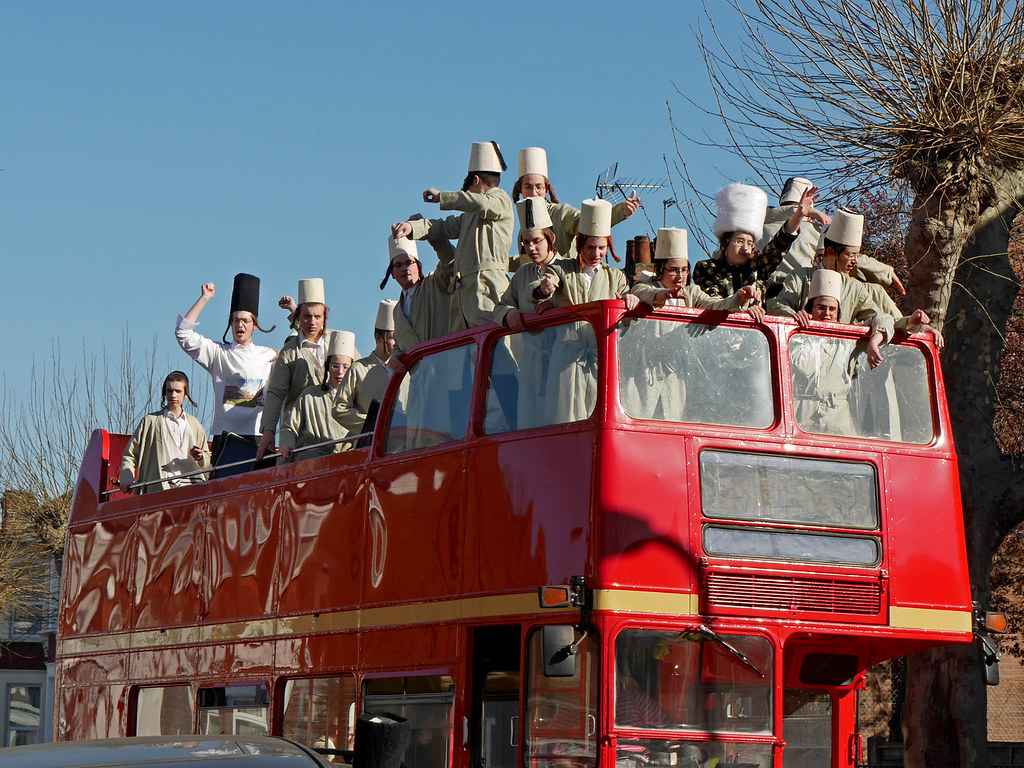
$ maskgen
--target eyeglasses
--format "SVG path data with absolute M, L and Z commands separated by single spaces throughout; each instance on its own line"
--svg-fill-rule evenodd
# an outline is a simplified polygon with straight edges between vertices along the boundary
M 755 248 L 755 241 L 750 238 L 736 236 L 730 239 L 729 243 L 741 247 L 745 246 L 751 249 Z
M 689 267 L 673 267 L 664 269 L 664 274 L 672 276 L 680 276 L 684 275 L 689 274 L 690 270 Z
M 415 262 L 411 260 L 407 260 L 405 261 L 393 262 L 392 266 L 394 270 L 395 269 L 409 267 Z

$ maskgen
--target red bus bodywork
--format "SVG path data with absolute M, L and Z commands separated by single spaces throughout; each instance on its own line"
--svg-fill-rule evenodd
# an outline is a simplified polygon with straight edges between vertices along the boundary
M 180 689 L 200 702 L 187 717 L 198 732 L 210 728 L 203 698 L 245 682 L 266 689 L 266 729 L 299 738 L 285 704 L 298 682 L 324 675 L 341 679 L 357 709 L 414 698 L 418 679 L 448 715 L 444 761 L 453 766 L 496 764 L 490 726 L 499 705 L 511 716 L 501 747 L 516 765 L 542 764 L 546 747 L 573 763 L 609 766 L 635 752 L 658 764 L 656 738 L 703 744 L 725 740 L 721 758 L 742 765 L 800 765 L 788 722 L 796 701 L 819 697 L 828 725 L 828 764 L 851 767 L 856 761 L 855 692 L 870 665 L 927 647 L 971 640 L 972 615 L 956 463 L 935 350 L 919 337 L 897 339 L 898 345 L 918 350 L 926 364 L 932 436 L 924 445 L 809 434 L 796 426 L 788 346 L 797 326 L 779 317 L 757 326 L 744 316 L 676 309 L 648 313 L 649 318 L 762 333 L 770 354 L 771 424 L 755 428 L 634 419 L 622 407 L 618 333 L 625 313 L 620 302 L 602 302 L 544 315 L 538 326 L 580 319 L 592 326 L 598 351 L 597 400 L 589 419 L 486 435 L 488 364 L 506 329 L 486 326 L 417 346 L 410 361 L 474 344 L 475 375 L 465 436 L 433 447 L 387 454 L 386 436 L 401 377 L 391 377 L 370 447 L 139 497 L 106 496 L 128 437 L 95 432 L 77 484 L 67 540 L 58 644 L 56 726 L 58 740 L 141 733 L 138 691 Z M 788 462 L 791 457 L 867 468 L 877 482 L 878 524 L 865 535 L 880 544 L 878 561 L 857 566 L 774 557 L 715 555 L 704 548 L 710 530 L 728 536 L 752 527 L 769 542 L 774 532 L 794 534 L 792 523 L 711 519 L 702 508 L 701 459 L 737 456 Z M 630 725 L 615 710 L 616 655 L 624 661 L 626 640 L 654 630 L 658 681 L 646 679 L 647 692 L 658 689 L 663 710 L 684 699 L 691 679 L 669 680 L 665 658 L 685 668 L 688 642 L 716 661 L 698 676 L 710 692 L 726 674 L 734 687 L 748 685 L 742 666 L 700 627 L 768 649 L 751 667 L 771 682 L 768 720 L 749 726 L 759 695 L 696 694 L 706 723 L 720 702 L 729 735 L 703 727 L 669 729 Z M 543 739 L 545 724 L 558 727 L 536 704 L 559 679 L 535 671 L 540 627 L 573 625 L 594 653 L 580 658 L 594 703 L 573 714 L 593 751 L 580 757 Z M 581 576 L 580 604 L 540 607 L 538 587 L 567 584 Z M 853 338 L 863 330 L 833 324 L 821 332 Z M 807 526 L 815 536 L 828 536 L 830 525 Z M 758 758 L 737 757 L 748 744 Z

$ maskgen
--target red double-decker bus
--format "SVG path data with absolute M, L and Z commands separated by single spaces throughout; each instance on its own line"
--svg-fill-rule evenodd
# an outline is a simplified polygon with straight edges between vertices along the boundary
M 745 316 L 674 308 L 627 315 L 619 300 L 545 313 L 520 333 L 490 325 L 420 345 L 411 352 L 409 373 L 391 378 L 369 444 L 329 456 L 135 497 L 109 492 L 127 436 L 95 432 L 83 463 L 68 531 L 57 656 L 56 731 L 58 739 L 144 734 L 229 732 L 281 734 L 326 749 L 350 749 L 355 717 L 366 710 L 408 717 L 413 733 L 404 761 L 412 768 L 629 768 L 647 766 L 853 766 L 858 759 L 855 694 L 871 664 L 938 644 L 971 641 L 972 613 L 956 465 L 935 350 L 925 337 L 900 337 L 885 348 L 886 363 L 871 371 L 863 351 L 863 328 L 823 324 L 804 331 L 782 317 L 758 325 Z

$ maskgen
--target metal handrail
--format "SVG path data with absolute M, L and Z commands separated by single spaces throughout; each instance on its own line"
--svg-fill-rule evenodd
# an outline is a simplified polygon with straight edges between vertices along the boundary
M 169 477 L 134 483 L 125 488 L 118 488 L 101 492 L 100 496 L 108 496 L 118 492 L 128 493 L 135 489 L 163 483 L 180 478 L 185 478 L 208 474 L 217 470 L 225 469 L 254 464 L 257 460 L 252 458 L 217 465 L 207 468 L 201 468 Z M 292 449 L 292 454 L 294 454 L 347 442 L 352 442 L 372 436 L 372 431 L 355 435 L 349 435 L 345 437 L 316 443 Z M 283 456 L 278 450 L 273 453 L 267 454 L 259 461 Z

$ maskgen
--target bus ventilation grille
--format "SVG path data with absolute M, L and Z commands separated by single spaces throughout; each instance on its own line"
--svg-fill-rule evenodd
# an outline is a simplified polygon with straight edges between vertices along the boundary
M 845 582 L 828 579 L 815 579 L 772 576 L 757 574 L 724 574 L 711 572 L 706 574 L 707 598 L 710 604 L 724 607 L 870 615 L 879 614 L 881 607 L 881 584 L 867 582 Z

